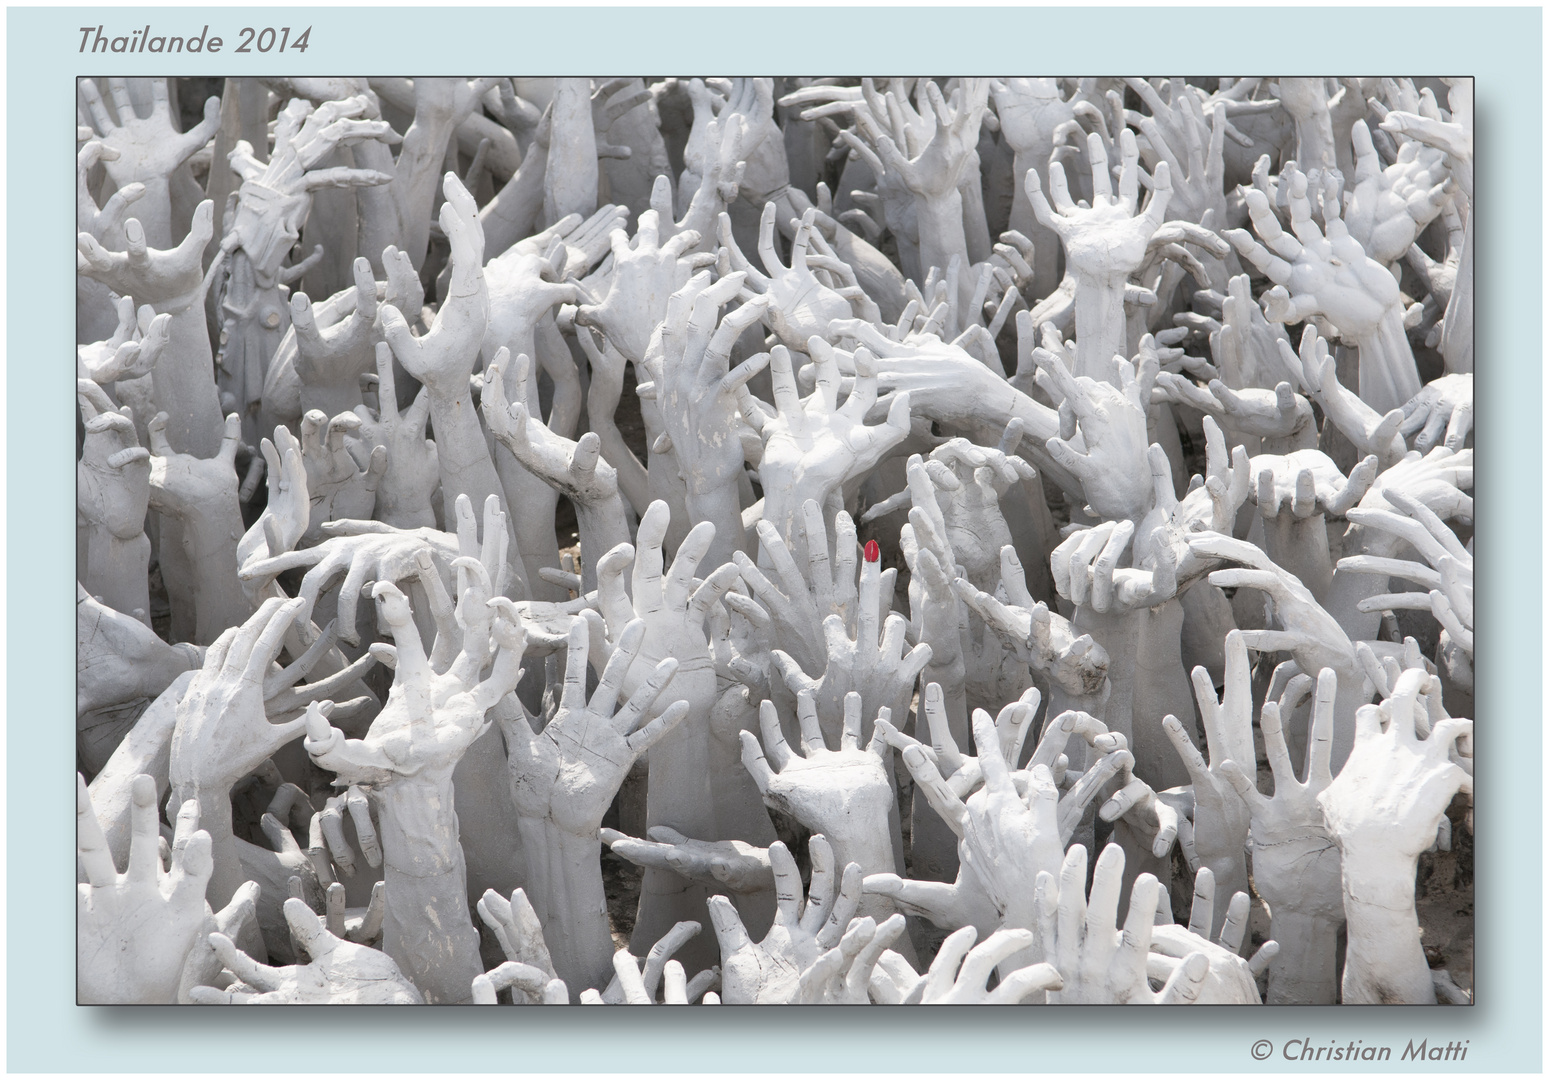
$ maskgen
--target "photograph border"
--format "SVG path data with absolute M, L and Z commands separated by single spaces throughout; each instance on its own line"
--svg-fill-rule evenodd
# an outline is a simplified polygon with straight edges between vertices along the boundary
M 524 73 L 701 71 L 736 41 L 735 73 L 823 74 L 840 69 L 1060 74 L 1198 67 L 1193 60 L 1224 55 L 1249 74 L 1269 67 L 1262 46 L 1303 33 L 1317 47 L 1288 67 L 1311 73 L 1475 74 L 1477 190 L 1482 204 L 1475 288 L 1476 350 L 1487 370 L 1477 390 L 1476 453 L 1487 465 L 1475 482 L 1479 540 L 1478 630 L 1492 645 L 1476 662 L 1478 712 L 1492 719 L 1478 746 L 1491 782 L 1477 791 L 1475 1007 L 1441 1013 L 1405 1007 L 1316 1007 L 1248 1013 L 1127 1013 L 1120 1031 L 1097 1006 L 1025 1013 L 987 1009 L 908 1014 L 809 1009 L 776 1040 L 752 1013 L 552 1014 L 354 1010 L 336 1015 L 297 1009 L 284 1014 L 285 1047 L 263 1072 L 331 1070 L 343 1031 L 351 1033 L 349 1069 L 374 1072 L 600 1070 L 718 1072 L 739 1064 L 848 1072 L 1157 1070 L 1157 1060 L 1191 1071 L 1298 1071 L 1311 1065 L 1283 1059 L 1286 1043 L 1392 1045 L 1389 1061 L 1357 1064 L 1361 1071 L 1409 1071 L 1399 1055 L 1410 1041 L 1466 1042 L 1467 1054 L 1451 1066 L 1472 1071 L 1539 1071 L 1542 1015 L 1543 689 L 1525 675 L 1542 669 L 1543 357 L 1542 9 L 1458 9 L 1306 8 L 823 8 L 824 48 L 802 40 L 800 8 L 389 8 L 12 8 L 7 10 L 7 352 L 8 668 L 19 680 L 7 685 L 7 1067 L 13 1071 L 251 1071 L 255 1063 L 231 1051 L 276 1031 L 272 1011 L 191 1016 L 160 1008 L 75 1007 L 73 966 L 66 955 L 76 919 L 57 889 L 71 852 L 58 769 L 36 767 L 75 744 L 60 694 L 75 647 L 62 613 L 73 582 L 74 544 L 37 546 L 36 522 L 69 520 L 74 485 L 63 413 L 76 405 L 54 335 L 76 322 L 62 224 L 75 221 L 74 128 L 65 115 L 77 75 L 359 74 L 365 56 L 371 70 L 455 74 L 504 68 L 500 50 L 528 38 L 579 41 L 574 49 L 546 50 Z M 206 22 L 229 46 L 206 58 L 79 54 L 80 28 L 88 22 L 193 32 Z M 232 56 L 238 29 L 303 18 L 314 28 L 306 54 Z M 1086 45 L 1095 24 L 1124 38 Z M 1506 470 L 1529 493 L 1497 491 Z M 992 40 L 974 29 L 996 20 Z

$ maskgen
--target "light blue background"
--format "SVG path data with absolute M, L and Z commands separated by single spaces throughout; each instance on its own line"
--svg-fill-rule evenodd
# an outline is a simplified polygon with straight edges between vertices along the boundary
M 1409 1038 L 1470 1039 L 1467 1060 L 1445 1070 L 1538 1071 L 1541 1067 L 1542 846 L 1541 523 L 1542 278 L 1541 9 L 1422 8 L 994 9 L 701 9 L 215 8 L 9 9 L 8 631 L 8 1069 L 13 1071 L 519 1071 L 582 1070 L 1061 1071 L 1175 1068 L 1202 1071 L 1298 1069 L 1286 1061 L 1253 1062 L 1251 1042 L 1299 1037 L 1396 1043 L 1395 1059 Z M 1209 72 L 1322 74 L 1477 75 L 1478 275 L 1479 638 L 1477 1006 L 1470 1009 L 1357 1008 L 1097 1012 L 1093 1009 L 825 1010 L 772 1018 L 746 1009 L 592 1013 L 579 1010 L 203 1010 L 77 1008 L 73 1003 L 72 525 L 74 78 L 77 74 L 510 74 L 518 57 L 522 74 L 698 74 L 721 66 L 753 73 L 916 72 L 984 75 Z M 81 25 L 195 34 L 206 19 L 227 44 L 217 57 L 181 57 L 170 70 L 151 56 L 78 56 Z M 307 53 L 233 55 L 240 26 L 313 26 Z

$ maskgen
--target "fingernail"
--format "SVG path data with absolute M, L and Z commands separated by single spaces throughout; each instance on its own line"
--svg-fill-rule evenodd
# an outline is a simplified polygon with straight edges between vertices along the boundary
M 864 550 L 864 555 L 866 563 L 877 563 L 880 559 L 880 546 L 875 539 L 867 541 Z

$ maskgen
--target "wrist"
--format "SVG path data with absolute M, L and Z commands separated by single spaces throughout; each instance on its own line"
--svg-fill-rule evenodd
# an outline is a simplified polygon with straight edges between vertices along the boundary
M 1114 356 L 1127 356 L 1124 293 L 1127 274 L 1122 272 L 1091 272 L 1078 269 L 1076 273 L 1077 285 L 1074 302 L 1077 346 L 1077 370 L 1073 373 L 1102 381 L 1111 381 Z
M 833 827 L 814 828 L 828 839 L 835 855 L 836 865 L 840 874 L 851 861 L 859 864 L 863 875 L 883 873 L 898 873 L 885 812 L 874 815 L 875 820 L 868 820 L 868 814 L 849 814 L 843 823 L 831 822 L 826 824 Z
M 1418 858 L 1390 850 L 1380 850 L 1362 845 L 1350 845 L 1341 841 L 1341 883 L 1348 920 L 1354 917 L 1379 918 L 1414 914 L 1414 887 Z
M 970 264 L 964 227 L 962 197 L 955 188 L 944 193 L 935 195 L 915 195 L 915 206 L 918 225 L 920 258 L 923 266 L 946 268 L 953 254 L 961 255 L 963 272 L 959 284 L 971 278 L 967 271 Z

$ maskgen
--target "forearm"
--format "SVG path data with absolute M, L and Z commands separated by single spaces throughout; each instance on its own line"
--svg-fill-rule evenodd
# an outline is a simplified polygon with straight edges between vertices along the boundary
M 604 988 L 612 976 L 613 945 L 600 866 L 600 841 L 596 835 L 584 836 L 564 831 L 550 819 L 521 818 L 518 825 L 526 871 L 525 888 L 539 918 L 556 973 L 576 993 L 588 987 Z
M 453 394 L 438 394 L 432 391 L 430 408 L 442 485 L 444 520 L 450 523 L 456 521 L 455 506 L 458 495 L 467 493 L 477 514 L 481 514 L 487 498 L 492 494 L 502 499 L 502 510 L 508 509 L 483 428 L 479 422 L 468 385 L 465 381 Z
M 383 854 L 384 912 L 382 948 L 424 993 L 429 1003 L 463 1003 L 470 998 L 472 978 L 482 973 L 478 938 L 469 913 L 465 864 L 454 807 L 454 792 L 449 779 L 398 779 L 384 786 L 377 796 Z
M 1415 859 L 1389 853 L 1342 852 L 1342 881 L 1346 916 L 1347 946 L 1342 984 L 1343 1004 L 1435 1004 L 1435 995 L 1429 969 L 1421 943 L 1421 930 L 1414 904 Z
M 577 517 L 580 549 L 579 570 L 582 580 L 582 593 L 597 589 L 596 565 L 601 556 L 620 544 L 632 543 L 631 512 L 620 495 L 616 493 L 596 502 L 572 501 Z
M 1334 570 L 1328 547 L 1326 520 L 1324 513 L 1316 513 L 1304 519 L 1296 519 L 1284 513 L 1263 522 L 1265 552 L 1273 562 L 1295 577 L 1308 588 L 1320 603 L 1326 598 L 1332 583 Z
M 649 751 L 646 805 L 647 828 L 664 824 L 692 838 L 718 836 L 710 778 L 708 718 L 691 714 Z M 647 868 L 641 884 L 641 900 L 631 941 L 631 951 L 642 956 L 679 921 L 692 920 L 706 926 L 708 887 L 667 870 Z M 715 940 L 702 934 L 679 950 L 677 956 L 690 976 L 719 961 Z
M 548 149 L 535 143 L 517 171 L 506 184 L 480 211 L 479 218 L 485 234 L 485 260 L 494 258 L 535 231 L 534 226 L 543 207 L 545 175 L 547 171 Z
M 836 873 L 840 874 L 852 862 L 859 864 L 862 878 L 875 874 L 901 874 L 897 865 L 885 813 L 878 813 L 873 820 L 867 820 L 864 815 L 846 814 L 844 819 L 825 822 L 804 822 L 815 832 L 821 832 L 829 840 L 835 859 Z M 880 923 L 898 910 L 893 900 L 880 894 L 865 893 L 856 911 L 856 917 L 870 916 Z
M 129 538 L 120 538 L 103 525 L 94 523 L 88 527 L 86 558 L 82 583 L 93 596 L 98 597 L 109 607 L 129 615 L 138 609 L 149 619 L 150 607 L 147 570 L 151 549 L 150 541 L 143 531 Z
M 1038 151 L 1016 153 L 1013 164 L 1014 182 L 1014 193 L 1008 228 L 1022 233 L 1033 242 L 1032 280 L 1023 293 L 1030 304 L 1034 304 L 1052 294 L 1059 286 L 1058 262 L 1061 248 L 1058 236 L 1038 222 L 1023 184 L 1027 173 L 1040 158 Z M 1047 161 L 1051 147 L 1041 147 L 1043 161 Z M 1043 186 L 1047 189 L 1046 178 L 1040 176 Z
M 1109 680 L 1127 667 L 1132 680 L 1128 696 L 1129 747 L 1135 755 L 1135 771 L 1158 790 L 1188 783 L 1188 772 L 1162 727 L 1162 717 L 1170 713 L 1189 722 L 1194 715 L 1194 696 L 1187 672 L 1183 671 L 1182 637 L 1183 631 L 1183 606 L 1176 600 L 1170 600 L 1155 609 L 1144 607 L 1121 617 L 1132 621 L 1131 651 L 1118 651 L 1105 643 L 1109 657 L 1135 657 L 1132 666 L 1122 662 L 1109 664 Z M 1237 888 L 1247 888 L 1247 875 L 1243 874 Z M 1222 894 L 1222 882 L 1215 891 Z M 1115 726 L 1109 718 L 1109 729 Z
M 646 468 L 629 448 L 615 422 L 615 414 L 621 399 L 621 387 L 594 370 L 587 395 L 587 414 L 591 428 L 600 437 L 602 456 L 617 470 L 619 490 L 637 515 L 643 513 L 650 501 L 648 492 L 649 482 Z
M 513 534 L 522 568 L 532 599 L 560 601 L 566 598 L 562 589 L 541 579 L 538 572 L 542 567 L 559 568 L 559 551 L 554 521 L 558 494 L 546 481 L 525 467 L 503 443 L 496 442 L 493 458 L 506 505 L 515 511 L 507 523 Z
M 963 206 L 963 229 L 970 263 L 980 263 L 988 261 L 992 253 L 991 239 L 984 202 L 980 168 L 970 168 L 966 182 L 959 190 Z
M 208 500 L 183 518 L 182 546 L 192 572 L 196 621 L 195 638 L 197 644 L 209 645 L 227 628 L 242 624 L 252 613 L 253 609 L 241 587 L 238 571 L 237 547 L 243 532 L 242 519 L 234 490 L 227 497 Z
M 1470 214 L 1466 223 L 1463 244 L 1453 290 L 1444 313 L 1442 335 L 1439 347 L 1445 361 L 1447 374 L 1472 373 L 1474 369 L 1474 216 Z
M 1422 386 L 1414 358 L 1402 324 L 1403 312 L 1396 304 L 1387 310 L 1374 331 L 1358 340 L 1359 358 L 1359 397 L 1380 414 L 1401 407 L 1421 391 Z
M 214 869 L 206 890 L 206 899 L 214 910 L 223 908 L 246 879 L 233 832 L 230 788 L 226 785 L 207 786 L 191 781 L 179 781 L 176 777 L 177 767 L 173 762 L 172 802 L 178 807 L 190 799 L 197 801 L 199 812 L 199 828 L 210 835 Z
M 89 792 L 109 847 L 118 865 L 126 865 L 131 835 L 132 782 L 137 775 L 150 775 L 156 783 L 158 803 L 169 789 L 170 747 L 176 724 L 177 707 L 194 676 L 193 671 L 185 671 L 154 700 L 115 749 L 103 768 L 89 785 Z
M 686 506 L 689 520 L 694 523 L 708 521 L 714 524 L 716 532 L 704 566 L 715 567 L 731 561 L 733 552 L 744 549 L 741 508 L 734 476 L 726 482 L 696 493 L 693 485 L 689 485 L 686 496 Z
M 1121 274 L 1102 275 L 1078 272 L 1074 303 L 1077 351 L 1076 375 L 1109 382 L 1113 381 L 1115 356 L 1127 356 L 1124 299 L 1125 276 Z
M 945 275 L 954 255 L 961 260 L 958 279 L 957 300 L 960 312 L 966 311 L 975 290 L 970 271 L 971 262 L 964 227 L 964 207 L 961 195 L 955 189 L 945 195 L 933 198 L 917 196 L 915 200 L 916 213 L 919 229 L 919 249 L 922 274 L 934 267 Z
M 202 303 L 190 303 L 178 310 L 172 310 L 176 305 L 161 305 L 161 311 L 172 311 L 168 342 L 154 365 L 152 383 L 156 409 L 167 413 L 166 438 L 175 451 L 203 458 L 213 457 L 218 452 L 223 434 L 223 417 L 213 373 L 213 359 Z
M 1322 602 L 1324 609 L 1337 620 L 1351 641 L 1374 640 L 1377 636 L 1381 618 L 1381 612 L 1361 612 L 1358 608 L 1359 603 L 1369 597 L 1387 593 L 1389 579 L 1381 575 L 1335 568 L 1327 594 Z M 1340 556 L 1368 555 L 1395 559 L 1400 554 L 1401 546 L 1390 534 L 1352 524 L 1347 530 Z
M 549 163 L 544 182 L 544 210 L 546 220 L 557 221 L 571 213 L 587 216 L 596 209 L 598 196 L 598 175 L 595 131 L 591 111 L 589 79 L 561 78 L 555 81 Z
M 399 156 L 395 164 L 395 178 L 389 186 L 396 206 L 401 232 L 401 248 L 410 258 L 416 270 L 422 266 L 428 247 L 432 206 L 439 176 L 448 143 L 454 131 L 450 116 L 427 110 L 416 110 L 414 121 L 405 134 Z
M 357 188 L 355 192 L 358 213 L 357 250 L 372 263 L 374 276 L 380 279 L 386 276 L 381 252 L 388 246 L 397 246 L 401 240 L 401 225 L 391 183 Z M 396 176 L 396 165 L 387 144 L 374 140 L 368 140 L 349 148 L 357 167 Z M 404 313 L 411 321 L 418 313 Z
M 1280 951 L 1270 967 L 1266 1004 L 1334 1004 L 1337 1000 L 1337 943 L 1339 921 L 1301 913 L 1280 905 L 1272 905 L 1271 938 L 1280 945 Z

